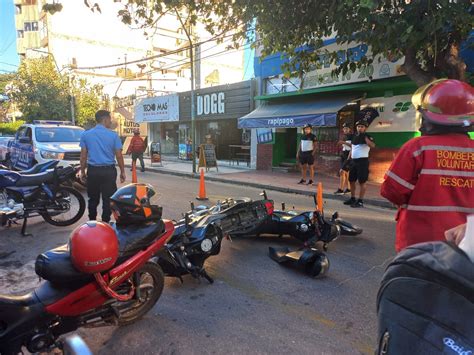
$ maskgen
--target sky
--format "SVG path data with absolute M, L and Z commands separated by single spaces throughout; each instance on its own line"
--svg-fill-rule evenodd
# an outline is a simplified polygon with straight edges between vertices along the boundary
M 0 0 L 0 73 L 15 71 L 19 63 L 19 59 L 16 50 L 16 34 L 14 12 L 14 5 L 13 0 Z

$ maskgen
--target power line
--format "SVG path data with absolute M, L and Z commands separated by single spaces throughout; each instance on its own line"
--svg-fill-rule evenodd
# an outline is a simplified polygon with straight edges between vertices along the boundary
M 115 67 L 128 65 L 150 60 L 167 56 L 178 53 L 183 51 L 188 50 L 199 45 L 213 41 L 218 39 L 219 35 L 206 40 L 196 43 L 192 46 L 188 46 L 164 53 L 159 54 L 137 60 L 114 64 L 97 66 L 85 67 L 78 67 L 73 69 L 78 70 L 87 70 L 102 69 L 111 68 Z M 226 35 L 221 38 L 233 36 L 233 34 L 229 34 L 231 35 Z
M 5 62 L 0 61 L 0 64 L 2 64 L 18 68 L 18 65 Z

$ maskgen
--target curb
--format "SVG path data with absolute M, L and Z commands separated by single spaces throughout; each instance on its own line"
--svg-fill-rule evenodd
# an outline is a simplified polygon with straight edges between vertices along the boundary
M 306 190 L 302 190 L 262 184 L 243 181 L 226 179 L 212 176 L 206 176 L 206 180 L 209 181 L 250 187 L 285 193 L 289 193 L 308 196 L 313 196 L 314 193 Z M 160 174 L 169 175 L 195 179 L 199 180 L 200 176 L 198 173 L 194 174 L 168 170 L 161 170 L 154 168 L 147 167 L 145 171 Z M 385 200 L 369 199 L 364 199 L 364 204 L 379 207 L 391 209 L 395 209 L 391 203 Z M 345 197 L 327 193 L 323 193 L 323 198 L 332 200 L 345 201 Z M 125 167 L 131 168 L 131 165 L 125 163 Z

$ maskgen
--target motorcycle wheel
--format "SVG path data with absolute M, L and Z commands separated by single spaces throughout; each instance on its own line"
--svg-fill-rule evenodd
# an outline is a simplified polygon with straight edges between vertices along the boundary
M 146 262 L 135 274 L 139 277 L 140 283 L 139 287 L 140 293 L 140 298 L 124 302 L 115 302 L 114 307 L 119 311 L 120 315 L 118 322 L 119 325 L 125 325 L 133 323 L 145 315 L 155 304 L 161 296 L 164 286 L 164 274 L 160 266 L 151 262 Z M 124 292 L 128 292 L 128 290 L 123 290 Z
M 86 203 L 84 198 L 80 192 L 73 188 L 66 186 L 61 186 L 57 191 L 55 200 L 60 201 L 69 198 L 69 209 L 65 212 L 52 209 L 41 212 L 41 215 L 46 222 L 52 225 L 57 226 L 68 226 L 73 224 L 77 222 L 83 215 L 85 211 L 86 207 Z M 74 198 L 78 206 L 77 210 L 70 218 L 62 219 L 55 218 L 65 214 L 71 211 L 71 206 Z

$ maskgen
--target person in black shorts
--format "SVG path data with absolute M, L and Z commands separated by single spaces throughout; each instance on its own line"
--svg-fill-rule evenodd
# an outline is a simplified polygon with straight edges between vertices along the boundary
M 369 153 L 370 149 L 376 147 L 372 137 L 365 132 L 369 124 L 366 120 L 359 120 L 356 124 L 357 133 L 353 136 L 351 144 L 351 151 L 350 155 L 354 163 L 349 172 L 349 180 L 351 188 L 351 198 L 344 202 L 344 204 L 355 208 L 359 207 L 363 207 L 363 200 L 366 190 L 366 184 L 369 174 Z M 359 199 L 356 201 L 356 182 L 358 181 L 360 186 Z
M 298 150 L 296 158 L 299 162 L 301 166 L 301 171 L 302 177 L 298 184 L 306 184 L 306 178 L 308 166 L 310 173 L 310 178 L 307 185 L 313 184 L 314 176 L 314 160 L 316 149 L 316 136 L 312 132 L 312 127 L 310 124 L 306 124 L 303 128 L 304 133 L 301 139 L 300 146 Z
M 340 176 L 340 184 L 339 188 L 335 192 L 335 194 L 340 195 L 350 193 L 349 184 L 349 170 L 348 165 L 351 148 L 351 143 L 353 135 L 351 127 L 348 123 L 344 123 L 342 127 L 344 135 L 343 135 L 342 139 L 338 141 L 338 145 L 342 145 L 340 168 L 339 172 Z

